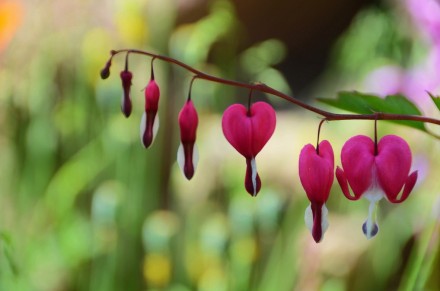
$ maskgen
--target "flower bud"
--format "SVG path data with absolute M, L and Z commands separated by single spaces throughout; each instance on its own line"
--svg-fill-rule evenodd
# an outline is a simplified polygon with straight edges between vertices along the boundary
M 196 132 L 198 124 L 198 116 L 195 108 L 192 101 L 188 100 L 182 109 L 179 114 L 178 120 L 180 129 L 180 137 L 181 143 L 178 149 L 177 160 L 180 167 L 183 173 L 188 180 L 192 178 L 196 169 L 198 160 L 198 151 L 197 147 L 195 143 L 196 139 Z
M 132 78 L 132 74 L 129 70 L 125 70 L 120 73 L 121 81 L 122 79 L 123 92 L 123 96 L 121 102 L 121 110 L 124 115 L 128 118 L 130 116 L 132 109 L 132 104 L 130 94 L 131 82 Z
M 145 148 L 149 148 L 153 142 L 157 133 L 159 126 L 159 117 L 157 113 L 158 109 L 158 105 L 160 96 L 160 90 L 157 84 L 154 79 L 151 79 L 145 89 L 145 111 L 142 117 L 140 128 L 140 138 L 142 143 Z
M 106 79 L 110 76 L 110 72 L 111 60 L 109 60 L 106 64 L 104 68 L 101 70 L 100 75 L 102 79 Z

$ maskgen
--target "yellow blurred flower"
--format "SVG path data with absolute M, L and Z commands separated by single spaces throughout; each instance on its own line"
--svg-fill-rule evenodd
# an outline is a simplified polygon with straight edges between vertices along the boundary
M 163 254 L 157 253 L 152 253 L 146 255 L 144 259 L 143 270 L 144 277 L 147 283 L 152 286 L 159 287 L 163 287 L 169 284 L 171 273 L 171 263 L 169 257 Z

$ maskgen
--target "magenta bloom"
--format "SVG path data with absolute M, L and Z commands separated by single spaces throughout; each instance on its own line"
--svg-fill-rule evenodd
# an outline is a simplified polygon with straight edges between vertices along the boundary
M 223 114 L 222 123 L 223 132 L 226 138 L 229 142 L 239 153 L 245 157 L 247 166 L 245 178 L 245 188 L 250 195 L 256 196 L 261 187 L 261 181 L 257 171 L 255 158 L 273 134 L 276 124 L 276 115 L 274 110 L 268 103 L 262 102 L 256 102 L 251 106 L 249 110 L 244 106 L 240 104 L 234 104 L 228 107 Z
M 362 197 L 366 198 L 370 201 L 369 214 L 367 219 L 362 228 L 365 235 L 369 239 L 375 236 L 379 230 L 375 216 L 375 210 L 378 202 L 385 196 L 391 203 L 399 203 L 404 201 L 408 197 L 416 182 L 417 178 L 417 170 L 409 174 L 412 160 L 411 152 L 408 144 L 400 137 L 393 135 L 384 136 L 378 143 L 376 147 L 374 142 L 367 136 L 358 135 L 350 139 L 344 144 L 341 154 L 341 158 L 343 170 L 337 166 L 336 175 L 337 179 L 345 196 L 351 200 L 357 200 Z M 349 185 L 353 191 L 354 197 L 350 194 Z M 403 188 L 402 196 L 398 197 L 402 189 Z
M 305 214 L 305 221 L 307 226 L 311 232 L 314 239 L 317 243 L 321 241 L 325 232 L 328 227 L 327 215 L 328 211 L 325 204 L 329 196 L 331 187 L 334 179 L 334 157 L 333 150 L 330 144 L 326 139 L 319 144 L 319 148 L 315 150 L 314 146 L 310 144 L 306 145 L 301 151 L 299 159 L 299 174 L 302 185 L 306 192 L 307 196 L 311 203 L 307 208 Z
M 145 90 L 145 111 L 142 117 L 140 128 L 140 135 L 141 141 L 145 148 L 150 147 L 154 140 L 158 130 L 159 126 L 159 117 L 157 113 L 160 94 L 159 88 L 153 77 L 149 82 Z
M 130 94 L 130 90 L 132 83 L 131 84 L 132 77 L 132 73 L 127 70 L 123 70 L 125 71 L 121 71 L 120 75 L 122 83 L 123 89 L 123 94 L 121 102 L 121 110 L 125 116 L 127 119 L 130 115 L 132 110 L 132 104 Z
M 198 124 L 198 116 L 195 108 L 192 101 L 188 100 L 182 109 L 179 114 L 178 120 L 180 129 L 180 137 L 181 143 L 178 149 L 177 160 L 180 167 L 183 173 L 188 180 L 192 178 L 196 169 L 197 164 L 198 160 L 198 152 L 197 147 L 195 143 L 196 139 L 196 132 Z

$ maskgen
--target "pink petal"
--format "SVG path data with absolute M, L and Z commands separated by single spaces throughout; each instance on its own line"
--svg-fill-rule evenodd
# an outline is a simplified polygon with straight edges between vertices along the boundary
M 349 188 L 347 179 L 345 175 L 345 172 L 339 167 L 337 167 L 336 172 L 336 177 L 338 182 L 345 197 L 349 199 L 350 200 L 358 200 L 361 196 L 362 195 L 352 196 L 349 189 Z
M 258 154 L 270 138 L 274 132 L 276 124 L 276 115 L 274 110 L 268 103 L 262 102 L 255 102 L 251 107 L 250 112 L 252 131 L 252 151 L 255 157 Z
M 178 120 L 180 129 L 180 134 L 182 143 L 194 143 L 196 139 L 196 134 L 198 123 L 198 117 L 197 112 L 192 101 L 190 100 L 185 103 L 185 104 L 179 114 Z
M 261 150 L 273 134 L 276 123 L 276 119 L 275 112 L 271 106 L 264 102 L 257 102 L 251 106 L 249 113 L 246 108 L 246 107 L 240 104 L 233 104 L 225 110 L 222 120 L 222 127 L 224 135 L 231 145 L 241 154 L 248 159 L 255 157 Z
M 331 144 L 326 140 L 324 140 L 318 145 L 319 149 L 319 156 L 320 156 L 329 162 L 332 166 L 333 169 L 334 167 L 334 155 L 333 150 Z
M 397 196 L 407 180 L 411 165 L 411 160 L 412 160 L 410 148 L 406 141 L 399 137 L 394 135 L 386 135 L 378 142 L 378 154 L 376 157 L 376 164 L 377 174 L 381 188 L 383 189 L 387 197 L 391 201 L 395 201 Z
M 341 159 L 344 175 L 354 193 L 355 200 L 363 194 L 368 189 L 372 182 L 372 177 L 374 162 L 374 143 L 368 136 L 358 135 L 349 139 L 344 145 L 341 152 Z M 341 179 L 340 184 L 344 185 L 343 176 L 340 171 L 339 176 Z M 344 194 L 349 200 L 348 192 L 344 192 Z M 338 178 L 338 171 L 337 176 Z
M 225 110 L 222 119 L 222 126 L 223 132 L 226 138 L 233 147 L 241 154 L 245 157 L 249 159 L 253 157 L 252 148 L 252 130 L 251 119 L 247 115 L 247 110 L 244 105 L 238 104 L 233 104 Z
M 301 151 L 299 159 L 299 174 L 301 182 L 310 201 L 315 202 L 324 203 L 328 198 L 329 194 L 334 178 L 333 170 L 334 166 L 333 149 L 328 141 L 322 141 L 319 146 L 319 155 L 311 144 L 306 145 Z
M 396 199 L 396 197 L 394 197 L 388 198 L 390 202 L 395 203 L 400 203 L 406 200 L 414 187 L 416 183 L 418 175 L 418 173 L 419 172 L 415 171 L 408 177 L 405 183 L 405 184 L 402 195 L 400 199 Z
M 151 79 L 145 89 L 145 111 L 153 111 L 157 112 L 158 110 L 158 106 L 160 95 L 160 90 L 155 80 Z

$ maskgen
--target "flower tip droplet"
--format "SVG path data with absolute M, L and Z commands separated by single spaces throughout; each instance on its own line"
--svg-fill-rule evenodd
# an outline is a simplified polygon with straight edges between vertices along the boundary
M 126 98 L 123 95 L 121 103 L 121 110 L 125 117 L 127 118 L 131 115 L 132 109 L 132 104 L 131 99 L 130 97 Z
M 103 80 L 108 78 L 110 75 L 110 70 L 108 66 L 104 67 L 100 72 L 100 76 L 102 80 L 103 78 Z
M 376 236 L 379 231 L 379 227 L 378 227 L 377 223 L 371 223 L 371 225 L 369 225 L 369 221 L 368 220 L 364 222 L 362 226 L 362 230 L 367 239 L 370 239 Z
M 101 80 L 102 79 L 107 79 L 110 75 L 111 59 L 106 63 L 105 67 L 100 71 Z

